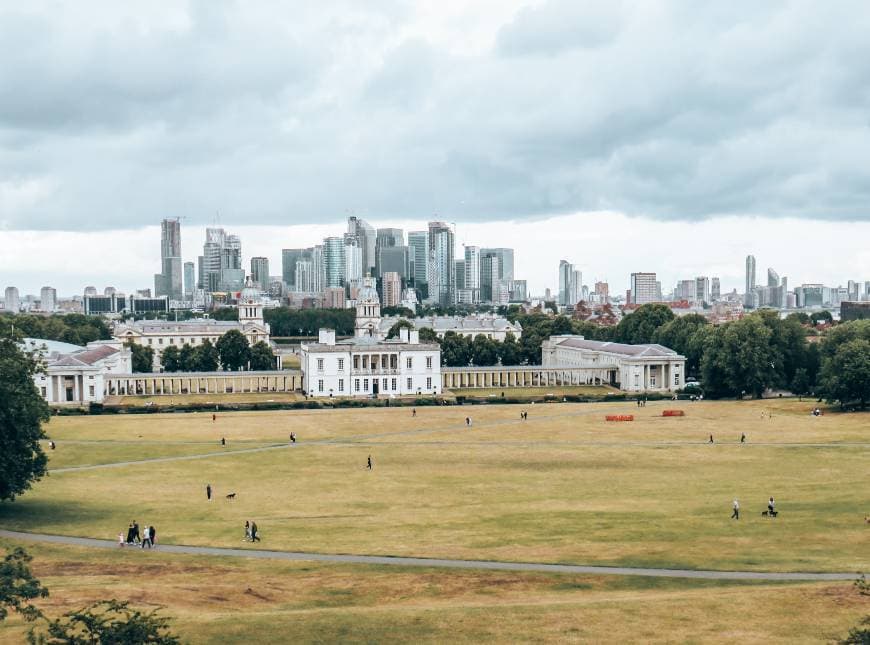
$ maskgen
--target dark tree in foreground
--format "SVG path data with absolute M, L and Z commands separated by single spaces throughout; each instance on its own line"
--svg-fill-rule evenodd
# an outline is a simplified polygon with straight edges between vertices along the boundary
M 842 645 L 870 645 L 870 616 L 866 616 L 856 627 L 852 628 L 846 638 L 838 642 Z
M 250 349 L 248 340 L 239 330 L 230 330 L 221 336 L 217 341 L 215 345 L 219 353 L 221 365 L 224 370 L 237 371 L 245 368 L 250 360 Z
M 59 619 L 48 622 L 47 633 L 31 632 L 28 641 L 42 645 L 131 644 L 177 645 L 181 641 L 169 631 L 169 618 L 158 615 L 159 608 L 146 612 L 130 608 L 129 603 L 115 600 L 101 601 L 77 611 L 69 612 Z
M 164 349 L 161 355 L 161 362 L 164 372 L 177 372 L 181 370 L 180 355 L 178 347 L 174 345 L 170 345 Z
M 189 371 L 212 372 L 217 371 L 219 358 L 218 350 L 207 338 L 203 343 L 195 348 L 191 355 Z
M 153 368 L 153 362 L 154 352 L 152 348 L 138 344 L 131 340 L 126 343 L 131 352 L 132 371 L 138 373 L 151 372 Z
M 32 380 L 38 368 L 34 359 L 20 349 L 14 341 L 4 337 L 0 342 L 0 501 L 11 500 L 28 489 L 33 482 L 41 478 L 45 473 L 47 459 L 39 444 L 39 440 L 45 437 L 41 424 L 49 419 L 49 409 Z
M 861 409 L 865 408 L 870 396 L 870 342 L 857 338 L 839 346 L 832 357 L 826 360 L 822 372 L 821 385 L 826 399 L 830 402 L 838 402 L 843 406 L 856 401 Z
M 250 348 L 250 369 L 257 371 L 266 371 L 275 369 L 275 359 L 271 348 L 265 341 L 259 341 Z
M 39 610 L 29 604 L 32 599 L 48 597 L 48 592 L 32 574 L 29 567 L 29 563 L 33 558 L 19 547 L 8 553 L 0 564 L 0 621 L 5 620 L 10 608 L 19 613 L 29 622 L 40 616 Z

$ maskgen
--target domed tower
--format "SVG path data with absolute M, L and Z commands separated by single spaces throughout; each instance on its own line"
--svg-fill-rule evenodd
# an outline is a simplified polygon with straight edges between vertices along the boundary
M 255 323 L 261 325 L 264 323 L 263 314 L 263 306 L 258 291 L 253 288 L 250 278 L 247 278 L 245 287 L 240 294 L 238 309 L 239 314 L 238 317 L 239 321 L 243 326 L 250 323 Z
M 355 337 L 379 337 L 379 325 L 381 320 L 380 303 L 376 289 L 372 286 L 367 284 L 360 289 L 358 296 L 356 308 L 355 331 Z

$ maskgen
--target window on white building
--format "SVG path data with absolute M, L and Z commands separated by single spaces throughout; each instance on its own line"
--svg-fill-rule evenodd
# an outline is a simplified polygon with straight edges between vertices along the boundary
M 169 339 L 169 343 L 173 345 L 174 345 L 174 338 L 170 337 Z
M 363 355 L 362 358 L 362 368 L 367 370 L 368 366 L 368 359 L 369 359 L 368 355 Z
M 89 395 L 92 397 L 94 397 L 95 393 L 95 386 L 91 385 L 90 387 L 89 385 Z
M 369 390 L 369 379 L 364 379 L 363 384 L 364 391 L 368 392 Z
M 432 358 L 431 356 L 427 356 L 426 359 L 426 368 L 428 369 L 432 369 Z
M 324 390 L 324 382 L 321 378 L 319 381 L 318 379 L 318 390 L 319 392 L 323 392 Z
M 47 391 L 46 387 L 41 387 L 41 395 L 44 399 L 47 395 Z
M 384 378 L 382 382 L 382 387 L 383 391 L 387 391 L 388 387 L 388 379 L 386 378 Z
M 426 384 L 426 388 L 427 390 L 431 390 L 432 386 L 432 379 L 431 377 L 427 377 Z
M 397 387 L 397 379 L 395 378 L 393 378 L 391 382 L 391 389 L 394 391 L 396 391 Z
M 324 367 L 324 359 L 322 358 L 318 358 L 317 361 L 317 370 L 319 371 L 323 371 Z
M 163 338 L 158 338 L 158 344 L 161 345 L 163 344 Z
M 338 382 L 338 388 L 339 392 L 343 392 L 344 390 L 344 379 L 339 379 Z
M 639 385 L 639 375 L 635 374 L 635 379 L 634 377 L 635 382 L 634 384 L 637 388 Z
M 412 369 L 413 363 L 413 358 L 411 357 L 407 357 L 406 360 L 406 365 L 407 369 Z
M 674 376 L 674 385 L 677 386 L 679 385 L 679 373 L 675 373 Z
M 359 355 L 354 355 L 353 358 L 353 369 L 359 369 Z
M 343 371 L 344 369 L 344 360 L 343 358 L 339 358 L 338 361 L 338 369 L 339 371 Z
M 148 340 L 148 344 L 151 345 L 153 344 L 153 339 L 149 338 Z
M 354 384 L 354 388 L 356 392 L 359 392 L 360 390 L 360 379 L 355 379 Z
M 407 388 L 408 390 L 412 390 L 413 388 L 413 383 L 412 378 L 407 378 Z

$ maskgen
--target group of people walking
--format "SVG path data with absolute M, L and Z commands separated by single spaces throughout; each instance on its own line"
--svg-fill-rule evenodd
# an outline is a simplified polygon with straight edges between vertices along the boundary
M 119 546 L 132 545 L 139 546 L 144 549 L 145 547 L 152 548 L 156 543 L 156 529 L 150 525 L 145 526 L 140 533 L 140 526 L 134 519 L 129 525 L 126 535 L 121 532 L 118 537 L 119 541 Z
M 767 508 L 767 515 L 770 517 L 776 517 L 775 503 L 775 499 L 771 496 L 768 501 Z M 733 501 L 732 509 L 732 514 L 730 519 L 734 519 L 739 520 L 739 513 L 740 507 L 738 499 L 735 498 Z
M 259 542 L 260 538 L 258 534 L 258 528 L 256 522 L 245 520 L 245 536 L 244 541 Z

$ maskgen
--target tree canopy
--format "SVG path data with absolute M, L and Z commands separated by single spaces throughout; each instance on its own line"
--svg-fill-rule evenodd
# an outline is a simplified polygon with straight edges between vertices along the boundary
M 266 371 L 275 369 L 275 359 L 271 348 L 265 341 L 259 341 L 250 347 L 250 369 L 257 371 Z
M 14 325 L 16 331 L 27 337 L 59 341 L 83 346 L 90 342 L 98 340 L 106 340 L 111 338 L 110 330 L 105 320 L 99 316 L 89 316 L 74 313 L 68 314 L 55 314 L 47 316 L 28 314 L 18 314 L 2 313 L 0 317 L 0 336 L 10 336 L 10 328 Z
M 215 346 L 219 354 L 221 366 L 224 370 L 235 371 L 245 368 L 250 360 L 250 349 L 248 340 L 240 331 L 233 329 L 223 334 L 217 341 Z
M 633 312 L 624 316 L 617 326 L 615 339 L 622 343 L 637 344 L 651 343 L 658 328 L 673 320 L 676 316 L 667 305 L 655 303 L 643 305 Z
M 147 372 L 151 372 L 153 368 L 153 362 L 154 352 L 152 347 L 143 345 L 136 343 L 132 340 L 128 340 L 126 346 L 131 350 L 131 355 L 132 371 L 138 373 Z
M 31 600 L 48 596 L 48 592 L 33 575 L 29 567 L 32 557 L 22 547 L 17 547 L 0 562 L 0 621 L 5 620 L 10 609 L 19 613 L 28 621 L 35 620 L 41 613 L 30 604 Z
M 33 482 L 38 480 L 45 474 L 47 459 L 38 442 L 45 437 L 41 424 L 49 420 L 49 408 L 35 386 L 34 377 L 39 368 L 33 356 L 26 353 L 10 338 L 0 338 L 0 501 L 13 499 L 27 490 Z

